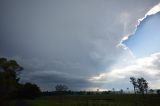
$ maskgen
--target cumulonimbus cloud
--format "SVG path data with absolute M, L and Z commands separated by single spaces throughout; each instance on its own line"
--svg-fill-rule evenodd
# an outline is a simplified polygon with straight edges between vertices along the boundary
M 118 47 L 121 47 L 125 49 L 130 49 L 124 44 L 122 43 L 127 40 L 127 38 L 128 40 L 130 36 L 134 35 L 134 34 L 136 31 L 138 27 L 144 19 L 145 19 L 149 16 L 153 15 L 159 12 L 160 12 L 160 3 L 156 5 L 149 10 L 144 16 L 145 17 L 143 17 L 139 19 L 138 19 L 137 23 L 138 22 L 136 25 L 135 30 L 129 34 L 126 34 L 126 36 L 124 36 L 120 42 L 120 44 L 118 44 Z

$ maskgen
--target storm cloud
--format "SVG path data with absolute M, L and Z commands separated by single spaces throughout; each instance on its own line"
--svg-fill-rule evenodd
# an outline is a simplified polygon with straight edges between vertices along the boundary
M 130 33 L 134 30 L 139 18 L 146 16 L 144 15 L 155 5 L 159 3 L 159 0 L 153 0 L 155 1 L 147 0 L 110 0 L 112 1 L 104 0 L 81 0 L 77 1 L 73 0 L 29 0 L 0 0 L 0 56 L 4 56 L 12 59 L 16 59 L 24 68 L 21 74 L 21 82 L 32 81 L 30 82 L 37 83 L 43 90 L 52 90 L 56 84 L 62 83 L 68 85 L 70 89 L 76 90 L 80 89 L 95 88 L 97 87 L 101 89 L 102 83 L 96 82 L 89 80 L 95 75 L 97 75 L 111 69 L 118 61 L 125 60 L 132 57 L 128 51 L 122 49 L 117 47 L 122 38 Z M 116 83 L 113 86 L 112 83 L 105 86 L 107 88 L 112 88 Z

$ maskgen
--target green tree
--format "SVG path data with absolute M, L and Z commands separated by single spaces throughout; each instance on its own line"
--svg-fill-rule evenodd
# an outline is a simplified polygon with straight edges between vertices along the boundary
M 10 77 L 13 77 L 11 78 L 17 82 L 19 81 L 19 75 L 21 71 L 23 68 L 14 60 L 8 60 L 5 58 L 0 58 L 0 67 L 1 71 L 0 72 L 2 73 L 6 73 L 10 75 Z
M 19 79 L 19 74 L 23 68 L 14 60 L 8 60 L 5 58 L 0 58 L 0 103 L 4 102 L 3 101 L 3 100 L 7 100 L 7 99 L 11 98 L 11 95 L 12 97 L 14 91 L 16 91 Z M 0 105 L 2 105 L 1 103 Z
M 142 94 L 144 95 L 145 91 L 147 94 L 148 88 L 148 83 L 145 79 L 141 77 L 142 78 L 137 78 L 137 79 L 134 77 L 130 77 L 130 81 L 133 85 L 135 94 L 136 94 L 137 90 Z
M 143 78 L 138 78 L 137 81 L 137 86 L 141 94 L 142 92 L 143 96 L 145 91 L 147 94 L 148 87 L 148 82 Z
M 18 98 L 23 99 L 34 99 L 42 94 L 41 93 L 41 92 L 39 87 L 35 84 L 33 84 L 28 82 L 24 84 L 20 84 L 18 88 L 17 95 Z

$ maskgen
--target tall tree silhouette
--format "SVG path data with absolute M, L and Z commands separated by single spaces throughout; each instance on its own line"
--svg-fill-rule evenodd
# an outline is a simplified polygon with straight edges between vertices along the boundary
M 138 78 L 137 81 L 137 86 L 141 94 L 142 92 L 143 96 L 145 91 L 147 94 L 148 87 L 148 82 L 143 78 Z
M 7 100 L 7 99 L 11 98 L 11 95 L 12 97 L 14 91 L 16 91 L 19 79 L 18 74 L 19 76 L 19 74 L 23 68 L 14 60 L 8 60 L 5 58 L 0 58 L 0 101 L 2 104 L 3 100 Z
M 130 77 L 130 82 L 133 84 L 134 90 L 135 95 L 136 93 L 137 82 L 135 77 Z
M 134 77 L 130 77 L 130 82 L 133 84 L 135 95 L 138 89 L 139 93 L 140 93 L 144 95 L 145 91 L 147 94 L 148 87 L 148 83 L 145 79 L 141 77 L 142 78 L 137 78 L 137 79 Z

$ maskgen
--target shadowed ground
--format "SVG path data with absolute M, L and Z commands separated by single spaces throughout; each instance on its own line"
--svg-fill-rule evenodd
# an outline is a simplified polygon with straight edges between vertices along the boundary
M 160 95 L 144 95 L 146 96 L 138 95 L 126 94 L 120 95 L 116 95 L 116 94 L 114 95 L 106 95 L 102 96 L 98 95 L 90 96 L 85 95 L 83 96 L 55 96 L 41 97 L 34 100 L 30 100 L 26 102 L 30 105 L 28 106 L 160 106 Z
M 22 100 L 17 100 L 16 102 L 16 106 L 27 106 L 27 105 L 26 101 Z

